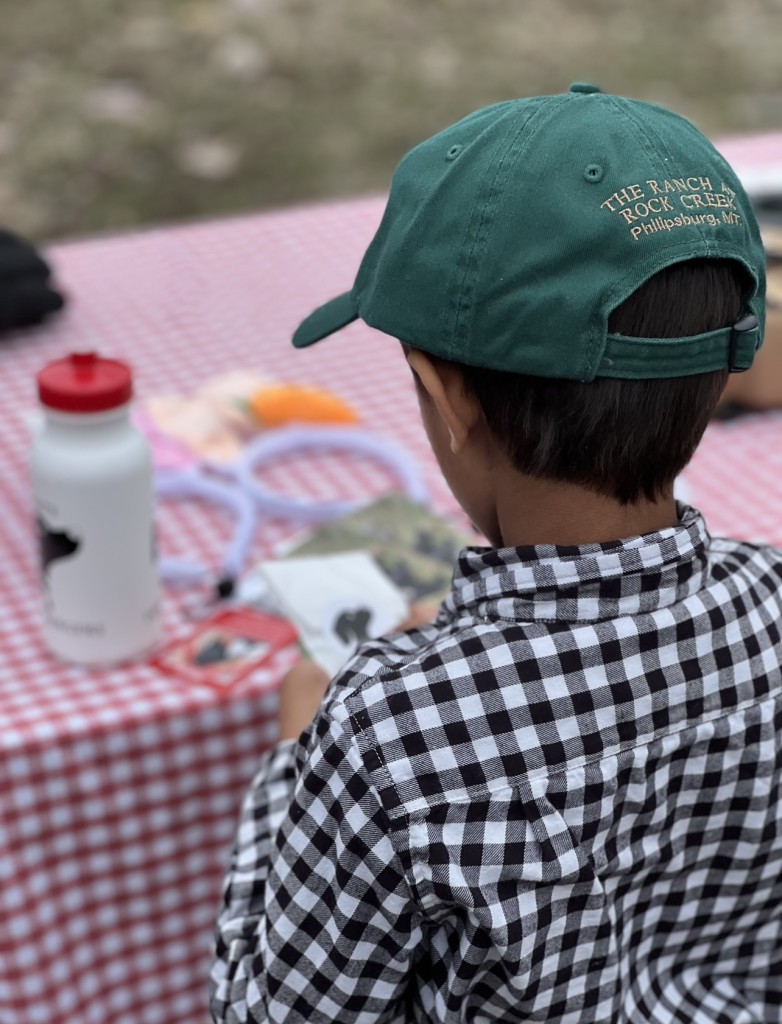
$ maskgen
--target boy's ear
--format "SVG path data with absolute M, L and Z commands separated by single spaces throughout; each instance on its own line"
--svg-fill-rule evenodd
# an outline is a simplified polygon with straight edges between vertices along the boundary
M 469 436 L 482 417 L 482 410 L 476 396 L 467 389 L 459 368 L 416 349 L 410 349 L 407 353 L 407 360 L 416 377 L 420 389 L 433 405 L 449 431 L 451 452 L 457 453 L 462 449 Z

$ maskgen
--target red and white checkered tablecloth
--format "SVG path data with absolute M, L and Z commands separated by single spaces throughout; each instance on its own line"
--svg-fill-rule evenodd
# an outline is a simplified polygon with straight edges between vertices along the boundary
M 397 344 L 358 322 L 310 351 L 294 352 L 288 342 L 294 327 L 314 306 L 348 288 L 382 213 L 383 200 L 367 199 L 57 245 L 48 252 L 71 302 L 64 314 L 47 325 L 1 341 L 0 526 L 3 538 L 0 607 L 0 1024 L 105 1024 L 191 1024 L 206 1020 L 206 982 L 213 921 L 240 800 L 273 733 L 275 671 L 260 672 L 226 693 L 187 684 L 144 664 L 104 671 L 65 666 L 53 660 L 41 645 L 37 553 L 26 461 L 30 441 L 24 415 L 35 406 L 34 377 L 42 365 L 75 349 L 92 348 L 132 364 L 139 398 L 165 392 L 188 393 L 203 380 L 235 368 L 250 368 L 278 378 L 327 387 L 357 406 L 369 431 L 406 449 L 424 475 L 438 511 L 456 510 L 427 447 L 408 371 Z M 782 543 L 782 414 L 772 413 L 711 427 L 684 480 L 691 500 L 705 512 L 713 532 Z M 393 483 L 383 469 L 364 460 L 335 455 L 284 461 L 264 473 L 268 485 L 292 495 L 372 497 Z M 217 564 L 233 524 L 217 510 L 188 502 L 162 506 L 157 513 L 161 547 L 166 554 Z M 266 556 L 295 529 L 286 522 L 266 521 L 259 527 L 252 558 Z M 164 614 L 169 638 L 186 629 L 176 599 L 166 598 Z

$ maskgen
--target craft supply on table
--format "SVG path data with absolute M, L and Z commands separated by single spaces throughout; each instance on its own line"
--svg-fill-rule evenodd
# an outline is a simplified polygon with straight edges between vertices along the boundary
M 264 385 L 252 394 L 249 401 L 249 407 L 258 423 L 265 429 L 278 427 L 293 423 L 354 424 L 359 418 L 355 410 L 338 397 L 320 388 L 291 384 Z
M 258 432 L 260 425 L 249 408 L 250 398 L 270 382 L 266 376 L 250 370 L 234 370 L 216 377 L 207 378 L 190 394 L 167 393 L 149 396 L 137 412 L 139 423 L 150 436 L 155 456 L 163 459 L 166 466 L 204 460 L 210 463 L 230 463 L 240 456 L 246 441 Z
M 427 501 L 427 491 L 412 461 L 405 452 L 390 443 L 351 426 L 359 419 L 355 410 L 334 393 L 308 385 L 277 382 L 254 370 L 240 369 L 206 379 L 189 395 L 168 394 L 149 397 L 133 417 L 150 442 L 155 470 L 155 493 L 161 499 L 199 499 L 222 506 L 236 517 L 234 532 L 221 564 L 213 568 L 162 555 L 159 568 L 164 582 L 182 585 L 211 585 L 213 601 L 231 596 L 235 581 L 241 572 L 260 516 L 317 524 L 357 508 L 359 501 L 326 501 L 288 496 L 267 488 L 261 479 L 264 468 L 285 458 L 327 453 L 354 455 L 379 462 L 397 478 L 398 485 L 416 501 Z
M 30 461 L 33 491 L 40 536 L 45 642 L 52 652 L 64 660 L 87 664 L 112 664 L 138 657 L 154 649 L 160 637 L 159 589 L 154 534 L 152 466 L 146 438 L 130 421 L 132 378 L 128 365 L 90 353 L 76 353 L 48 365 L 37 376 L 39 398 L 44 410 L 43 426 L 35 433 Z
M 261 614 L 283 615 L 298 626 L 303 644 L 331 672 L 341 665 L 359 640 L 396 627 L 407 614 L 407 596 L 439 598 L 448 587 L 454 554 L 466 539 L 439 536 L 440 556 L 445 542 L 449 564 L 432 557 L 433 518 L 423 509 L 429 494 L 413 460 L 399 447 L 353 426 L 357 414 L 336 395 L 303 385 L 279 385 L 249 371 L 239 371 L 205 382 L 191 398 L 163 397 L 148 400 L 137 420 L 150 439 L 156 464 L 155 491 L 159 499 L 196 499 L 222 506 L 236 517 L 234 533 L 220 563 L 213 567 L 160 556 L 163 581 L 194 587 L 182 606 L 183 614 L 211 628 L 216 608 L 227 599 L 235 608 L 247 604 Z M 290 567 L 280 570 L 293 588 L 294 600 L 286 601 L 264 577 L 262 592 L 247 600 L 248 588 L 240 578 L 259 523 L 264 517 L 317 525 L 360 511 L 366 502 L 354 499 L 325 500 L 286 495 L 266 486 L 263 470 L 289 459 L 322 455 L 356 456 L 377 462 L 395 478 L 404 510 L 397 506 L 398 518 L 417 521 L 419 541 L 429 529 L 430 545 L 420 543 L 411 563 L 385 545 L 386 562 L 405 584 L 402 592 L 371 556 L 353 554 L 344 562 L 318 559 L 310 568 L 314 577 L 299 588 L 300 577 Z M 204 675 L 188 664 L 181 645 L 176 654 L 177 674 L 196 682 Z M 388 534 L 388 522 L 380 532 Z

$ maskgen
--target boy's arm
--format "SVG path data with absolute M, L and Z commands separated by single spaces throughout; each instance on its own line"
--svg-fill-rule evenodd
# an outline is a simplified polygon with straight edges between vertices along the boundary
M 211 976 L 211 1010 L 215 1021 L 233 1024 L 246 1021 L 305 1022 L 315 1024 L 405 1020 L 404 997 L 411 976 L 413 957 L 421 942 L 420 924 L 400 863 L 390 839 L 390 825 L 356 750 L 338 723 L 321 713 L 298 742 L 283 743 L 268 755 L 245 801 L 217 928 L 216 957 Z

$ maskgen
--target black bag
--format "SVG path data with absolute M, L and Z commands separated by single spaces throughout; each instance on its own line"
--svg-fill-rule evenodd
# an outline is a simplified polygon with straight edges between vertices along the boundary
M 8 231 L 0 230 L 0 331 L 12 329 L 38 323 L 47 315 L 64 307 L 64 297 L 49 284 L 52 269 L 31 245 Z

